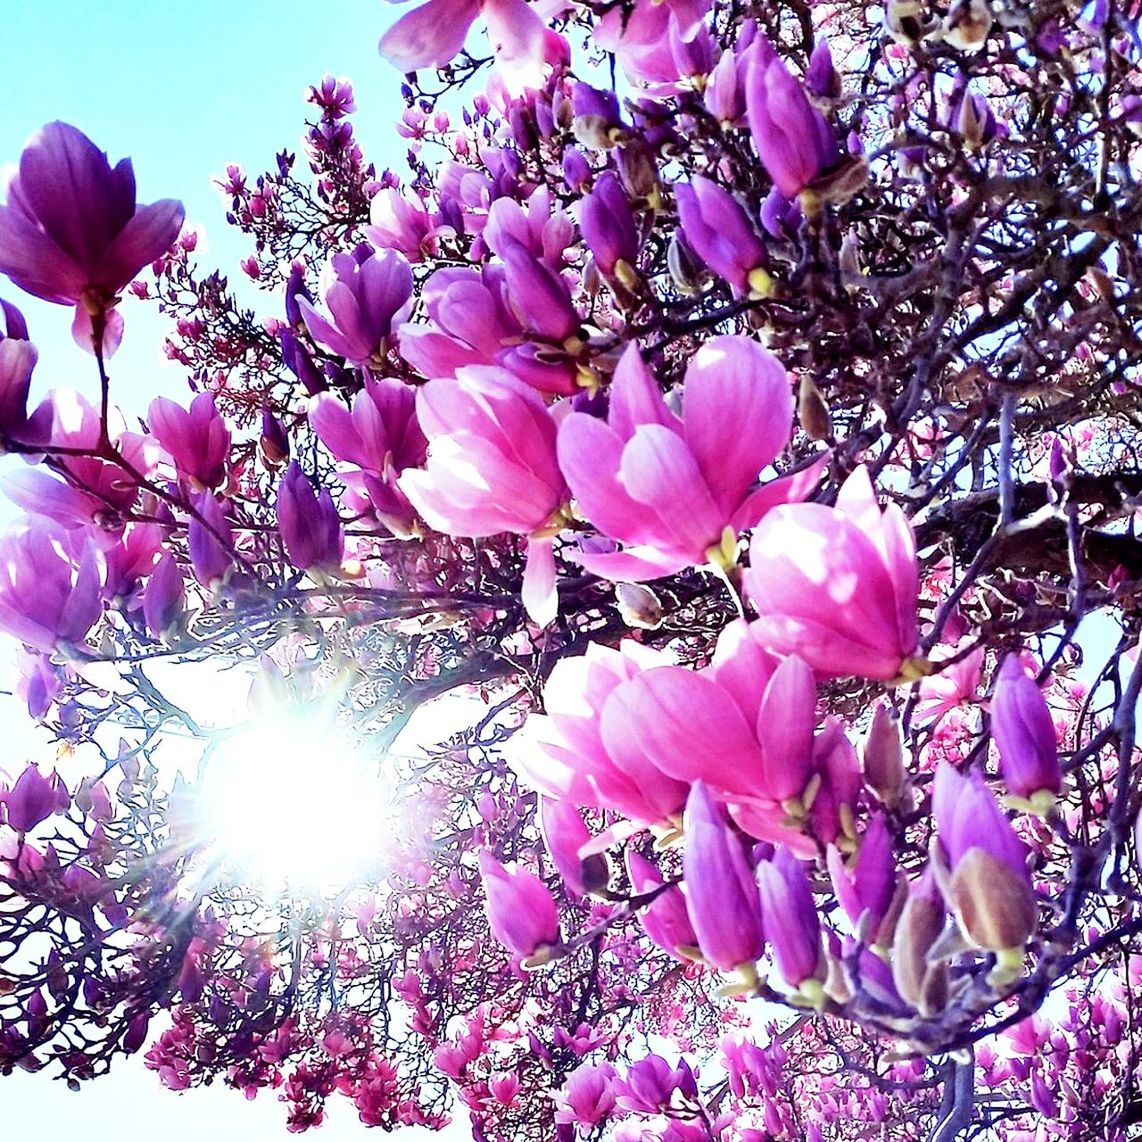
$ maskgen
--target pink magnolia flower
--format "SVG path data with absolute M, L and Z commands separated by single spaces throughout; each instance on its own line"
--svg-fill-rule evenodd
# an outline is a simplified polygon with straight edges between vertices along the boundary
M 618 650 L 594 642 L 583 655 L 561 659 L 552 670 L 543 694 L 547 716 L 531 715 L 513 764 L 530 784 L 550 796 L 576 804 L 614 810 L 635 821 L 658 825 L 678 817 L 686 800 L 688 785 L 665 776 L 659 769 L 632 756 L 621 765 L 610 756 L 600 730 L 601 713 L 608 697 L 618 686 L 645 668 L 662 665 L 666 656 L 632 641 L 624 641 Z
M 542 625 L 554 618 L 557 604 L 553 550 L 554 519 L 568 496 L 555 456 L 556 425 L 543 401 L 533 389 L 503 369 L 469 367 L 458 370 L 455 379 L 431 381 L 417 392 L 417 417 L 429 441 L 426 468 L 405 470 L 398 485 L 430 526 L 445 534 L 470 537 L 488 536 L 508 532 L 528 537 L 527 563 L 524 574 L 523 599 L 530 616 Z
M 554 900 L 546 886 L 538 876 L 523 869 L 510 871 L 485 850 L 479 853 L 480 868 L 487 896 L 487 915 L 494 935 L 503 945 L 525 959 L 541 955 L 543 949 L 558 944 L 560 939 L 558 915 Z
M 49 302 L 77 306 L 73 331 L 79 344 L 91 352 L 94 317 L 105 321 L 103 352 L 111 353 L 122 333 L 122 319 L 113 309 L 119 294 L 142 268 L 165 253 L 177 238 L 185 215 L 181 204 L 171 199 L 137 208 L 134 175 L 129 158 L 111 167 L 105 153 L 74 127 L 54 121 L 32 137 L 21 156 L 19 169 L 7 187 L 7 203 L 0 206 L 0 270 L 26 291 Z
M 154 398 L 148 412 L 148 423 L 153 434 L 163 448 L 171 457 L 180 476 L 186 477 L 195 491 L 218 487 L 225 478 L 231 440 L 230 430 L 219 413 L 213 395 L 203 392 L 194 398 L 188 412 L 174 401 L 164 397 Z
M 409 317 L 412 306 L 413 275 L 408 261 L 395 250 L 378 251 L 364 242 L 350 253 L 334 253 L 322 271 L 319 284 L 319 295 L 330 316 L 324 316 L 302 295 L 297 300 L 301 316 L 314 339 L 333 353 L 343 356 L 352 365 L 363 368 L 381 365 L 394 330 Z
M 36 409 L 16 435 L 23 443 L 51 445 L 71 450 L 89 450 L 91 455 L 59 455 L 57 465 L 67 477 L 66 483 L 41 470 L 34 469 L 11 474 L 4 479 L 5 494 L 27 512 L 48 517 L 71 529 L 97 522 L 104 528 L 115 527 L 136 501 L 139 489 L 134 474 L 118 464 L 99 457 L 101 430 L 99 409 L 74 390 L 55 390 Z M 153 474 L 160 453 L 155 438 L 125 431 L 121 417 L 111 409 L 108 427 L 110 440 L 132 470 L 146 476 Z
M 918 687 L 919 697 L 914 713 L 914 720 L 918 726 L 937 723 L 952 710 L 977 699 L 984 654 L 982 647 L 977 647 L 958 661 L 942 668 L 921 680 Z
M 758 613 L 757 625 L 759 641 L 779 655 L 796 653 L 824 677 L 852 675 L 885 680 L 921 677 L 927 667 L 913 658 L 918 640 L 917 617 L 918 576 L 913 534 L 900 508 L 891 504 L 881 513 L 866 469 L 861 465 L 840 489 L 835 508 L 813 503 L 786 504 L 770 511 L 756 528 L 750 546 L 750 566 L 744 577 L 747 594 Z
M 617 1100 L 612 1086 L 616 1076 L 614 1068 L 609 1064 L 604 1062 L 599 1064 L 583 1063 L 568 1075 L 562 1089 L 555 1093 L 555 1122 L 560 1124 L 575 1123 L 588 1127 L 593 1126 L 607 1117 L 615 1106 Z
M 370 201 L 370 225 L 365 228 L 366 235 L 378 249 L 399 251 L 411 263 L 419 263 L 436 251 L 436 226 L 419 199 L 404 197 L 397 188 L 385 187 L 378 191 Z
M 761 295 L 769 291 L 770 281 L 765 267 L 768 261 L 766 249 L 743 207 L 732 194 L 707 178 L 695 174 L 690 183 L 677 183 L 675 192 L 679 221 L 687 242 L 698 257 L 715 273 L 727 281 L 740 296 L 755 288 Z
M 787 444 L 792 424 L 793 398 L 785 371 L 773 356 L 747 336 L 717 336 L 702 346 L 686 370 L 681 418 L 668 408 L 653 377 L 633 344 L 623 355 L 610 388 L 610 410 L 606 423 L 585 413 L 569 414 L 559 430 L 559 462 L 582 513 L 602 532 L 626 544 L 626 551 L 579 556 L 586 569 L 609 578 L 639 581 L 672 574 L 690 565 L 733 562 L 737 533 L 756 524 L 771 507 L 809 494 L 818 479 L 819 465 L 751 491 L 760 473 Z
M 698 953 L 698 938 L 690 921 L 685 897 L 680 886 L 673 885 L 656 894 L 653 902 L 638 911 L 639 920 L 649 939 L 678 959 L 694 958 Z M 665 883 L 657 868 L 629 847 L 626 856 L 628 873 L 633 891 L 640 895 L 659 889 Z
M 405 73 L 428 67 L 444 67 L 461 50 L 471 24 L 480 13 L 484 16 L 499 72 L 514 94 L 528 88 L 538 88 L 542 83 L 547 31 L 545 23 L 536 10 L 523 0 L 429 0 L 399 19 L 383 36 L 379 46 L 380 54 Z
M 337 475 L 355 493 L 366 498 L 378 518 L 395 534 L 408 535 L 415 514 L 406 496 L 396 484 L 404 469 L 421 467 L 426 457 L 427 442 L 416 417 L 416 394 L 411 387 L 394 378 L 366 378 L 364 388 L 354 396 L 350 408 L 330 393 L 318 394 L 310 403 L 308 415 L 310 425 L 338 462 Z

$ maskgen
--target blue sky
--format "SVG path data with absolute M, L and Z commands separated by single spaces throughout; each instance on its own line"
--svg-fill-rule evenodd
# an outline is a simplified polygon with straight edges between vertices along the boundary
M 398 11 L 374 0 L 324 0 L 320 5 L 293 0 L 197 0 L 192 5 L 169 0 L 4 0 L 0 45 L 0 165 L 15 163 L 26 139 L 45 122 L 60 118 L 82 129 L 113 161 L 131 156 L 142 202 L 173 196 L 185 202 L 188 220 L 206 226 L 205 261 L 240 276 L 236 261 L 248 251 L 239 235 L 226 234 L 223 200 L 210 181 L 234 160 L 254 174 L 273 166 L 273 155 L 284 146 L 297 149 L 307 107 L 302 92 L 328 71 L 353 78 L 361 113 L 355 118 L 358 135 L 378 167 L 403 165 L 404 149 L 392 126 L 401 109 L 400 76 L 376 55 L 377 38 Z M 147 319 L 145 306 L 129 298 L 123 304 L 128 330 L 113 373 L 125 411 L 142 411 L 152 395 L 185 393 L 182 379 L 160 357 L 162 325 Z M 92 363 L 75 357 L 68 333 L 70 311 L 34 303 L 6 282 L 0 282 L 0 295 L 23 307 L 42 355 L 32 395 L 62 383 L 94 388 Z
M 209 180 L 233 160 L 255 173 L 268 168 L 283 145 L 296 150 L 307 110 L 302 92 L 328 72 L 353 78 L 357 95 L 356 131 L 377 167 L 403 165 L 404 147 L 391 126 L 400 112 L 399 76 L 376 55 L 376 41 L 396 13 L 376 0 L 197 0 L 193 3 L 156 0 L 3 0 L 0 30 L 0 165 L 15 163 L 25 140 L 44 123 L 59 118 L 78 126 L 115 160 L 132 157 L 142 202 L 173 196 L 184 200 L 189 221 L 206 226 L 206 263 L 235 274 L 245 246 L 225 235 L 224 204 Z M 135 1061 L 76 1095 L 38 1075 L 17 1074 L 0 1082 L 0 1112 L 6 1132 L 22 1135 L 21 1126 L 44 1138 L 84 1137 L 93 1142 L 133 1142 L 161 1135 L 169 1142 L 202 1138 L 285 1139 L 284 1110 L 271 1092 L 248 1104 L 239 1094 L 215 1088 L 173 1096 Z M 124 301 L 127 330 L 123 348 L 113 362 L 113 380 L 125 413 L 142 413 L 153 395 L 186 393 L 184 381 L 161 359 L 161 326 L 140 302 Z M 42 355 L 32 390 L 35 399 L 56 385 L 74 385 L 93 396 L 98 391 L 92 362 L 69 340 L 70 310 L 28 300 L 19 290 L 0 279 L 0 296 L 22 306 Z M 345 1105 L 316 1137 L 325 1142 L 364 1136 L 351 1108 Z M 28 721 L 17 703 L 1 701 L 0 728 L 9 744 Z

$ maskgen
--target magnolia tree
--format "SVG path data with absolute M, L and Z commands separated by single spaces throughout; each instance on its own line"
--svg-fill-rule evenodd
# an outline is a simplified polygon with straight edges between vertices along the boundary
M 132 168 L 60 122 L 30 140 L 0 208 L 0 271 L 29 295 L 75 308 L 78 385 L 28 407 L 36 337 L 8 296 L 0 348 L 0 421 L 10 499 L 26 514 L 2 538 L 0 627 L 19 642 L 19 692 L 69 760 L 12 765 L 0 791 L 0 1072 L 38 1069 L 78 1086 L 136 1051 L 169 1089 L 221 1080 L 249 1095 L 276 1090 L 293 1131 L 320 1124 L 329 1100 L 348 1100 L 367 1126 L 442 1125 L 461 1107 L 477 1139 L 726 1142 L 987 1138 L 1020 1141 L 1137 1138 L 1142 899 L 1139 868 L 1138 629 L 1142 288 L 1139 36 L 1129 4 L 971 0 L 753 4 L 432 0 L 401 15 L 380 46 L 405 75 L 407 170 L 378 170 L 355 142 L 351 84 L 328 77 L 312 89 L 302 159 L 284 150 L 266 175 L 226 170 L 227 220 L 252 243 L 241 269 L 262 294 L 200 269 L 178 203 L 136 204 Z M 132 307 L 149 301 L 172 321 L 166 346 L 194 395 L 119 411 L 111 359 Z M 246 711 L 222 718 L 222 694 L 250 687 Z

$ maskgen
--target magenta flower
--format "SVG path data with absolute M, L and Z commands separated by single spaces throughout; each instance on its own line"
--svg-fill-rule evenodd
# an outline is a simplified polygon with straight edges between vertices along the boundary
M 795 197 L 810 184 L 838 163 L 840 154 L 835 135 L 830 125 L 809 101 L 802 84 L 794 78 L 768 42 L 759 36 L 752 49 L 746 77 L 745 94 L 749 126 L 758 155 L 777 188 L 788 198 Z
M 102 590 L 105 571 L 104 561 L 93 539 L 83 540 L 77 557 L 73 558 L 64 543 L 52 536 L 42 520 L 29 519 L 8 532 L 0 543 L 0 630 L 45 653 L 81 644 L 102 613 Z
M 78 307 L 73 330 L 80 345 L 90 351 L 94 316 L 105 319 L 104 348 L 109 353 L 118 343 L 123 321 L 112 310 L 118 295 L 143 267 L 163 255 L 176 240 L 185 215 L 181 204 L 169 199 L 144 207 L 136 207 L 134 174 L 129 158 L 111 168 L 106 155 L 76 128 L 56 121 L 42 128 L 29 142 L 21 156 L 19 170 L 8 185 L 6 205 L 0 205 L 0 270 L 26 291 L 46 301 Z
M 592 642 L 583 656 L 561 658 L 552 671 L 544 691 L 545 716 L 532 715 L 527 722 L 527 744 L 513 757 L 513 763 L 531 785 L 549 795 L 579 805 L 612 809 L 633 820 L 651 825 L 675 821 L 685 802 L 689 786 L 666 777 L 660 770 L 636 757 L 627 758 L 622 765 L 611 757 L 600 730 L 601 713 L 608 698 L 620 684 L 646 668 L 663 665 L 664 654 L 627 640 L 617 650 Z
M 554 618 L 557 604 L 552 538 L 559 525 L 553 522 L 568 496 L 556 459 L 556 425 L 536 391 L 503 369 L 472 367 L 460 369 L 454 379 L 431 381 L 417 391 L 417 417 L 429 441 L 426 469 L 404 471 L 398 485 L 431 528 L 448 535 L 478 537 L 508 532 L 528 537 L 527 563 L 524 574 L 523 599 L 530 616 L 543 626 Z
M 696 958 L 699 953 L 697 936 L 690 921 L 684 893 L 678 885 L 673 885 L 656 894 L 651 903 L 638 911 L 639 921 L 649 938 L 657 945 L 680 960 Z M 632 849 L 628 847 L 626 856 L 628 873 L 633 891 L 639 895 L 650 893 L 665 883 L 655 866 Z
M 195 492 L 218 487 L 225 478 L 231 440 L 230 431 L 217 409 L 214 397 L 208 393 L 199 393 L 191 403 L 189 411 L 166 397 L 157 397 L 150 405 L 147 419 L 152 433 L 171 458 L 180 476 L 186 478 Z
M 436 253 L 436 227 L 420 200 L 406 198 L 394 187 L 385 187 L 378 191 L 370 201 L 370 225 L 365 228 L 366 235 L 378 249 L 399 251 L 411 263 L 423 262 L 427 254 Z
M 882 813 L 873 816 L 861 838 L 860 847 L 851 868 L 847 867 L 838 849 L 830 844 L 827 853 L 827 864 L 837 899 L 854 928 L 867 913 L 872 938 L 875 943 L 878 929 L 892 904 L 897 881 L 891 838 Z
M 55 813 L 65 811 L 70 803 L 70 798 L 57 773 L 53 773 L 51 778 L 44 778 L 36 765 L 28 765 L 9 791 L 0 794 L 5 809 L 4 816 L 8 827 L 20 833 L 27 833 Z
M 773 506 L 809 494 L 819 477 L 817 467 L 751 491 L 762 469 L 773 461 L 789 439 L 794 401 L 785 371 L 773 356 L 746 336 L 718 336 L 704 344 L 686 370 L 681 418 L 669 410 L 653 377 L 633 345 L 623 354 L 610 390 L 610 408 L 607 423 L 582 412 L 568 415 L 559 432 L 559 461 L 581 512 L 602 532 L 627 545 L 623 552 L 580 555 L 586 569 L 608 578 L 639 581 L 672 574 L 688 566 L 713 562 L 724 566 L 734 562 L 737 533 L 752 526 Z
M 150 633 L 157 639 L 164 641 L 181 626 L 186 606 L 186 599 L 182 573 L 176 561 L 169 553 L 164 553 L 156 564 L 147 581 L 142 598 L 144 620 Z
M 808 999 L 821 994 L 819 989 L 805 986 L 820 976 L 823 960 L 819 919 L 808 881 L 800 862 L 785 846 L 779 846 L 773 858 L 759 863 L 756 873 L 762 913 L 774 960 L 783 978 L 791 987 L 804 990 Z
M 892 503 L 881 513 L 865 467 L 858 467 L 841 488 L 835 507 L 805 503 L 785 505 L 770 511 L 756 528 L 750 547 L 750 567 L 745 574 L 745 589 L 758 613 L 758 639 L 776 654 L 798 654 L 822 677 L 852 675 L 885 680 L 921 677 L 927 666 L 913 658 L 918 640 L 917 617 L 918 576 L 913 534 L 901 510 Z
M 276 508 L 279 528 L 287 554 L 293 566 L 305 571 L 338 569 L 342 562 L 344 543 L 341 522 L 328 489 L 323 489 L 318 496 L 297 462 L 290 462 L 279 487 Z
M 693 787 L 687 800 L 685 821 L 686 839 L 683 866 L 688 912 L 703 955 L 707 961 L 727 972 L 753 964 L 763 952 L 765 944 L 760 899 L 740 838 L 704 785 L 699 781 Z
M 3 316 L 3 327 L 0 331 L 0 433 L 9 433 L 21 427 L 27 419 L 27 403 L 31 376 L 38 358 L 37 348 L 29 341 L 27 325 L 19 309 L 0 299 L 0 312 Z
M 615 1077 L 615 1070 L 608 1062 L 596 1064 L 583 1063 L 568 1075 L 562 1089 L 554 1094 L 555 1111 L 554 1119 L 557 1124 L 577 1123 L 590 1128 L 607 1117 L 616 1104 L 616 1097 L 612 1087 Z
M 429 0 L 399 19 L 383 36 L 379 45 L 380 54 L 405 73 L 428 67 L 439 68 L 447 65 L 462 48 L 469 29 L 478 14 L 483 14 L 499 72 L 513 93 L 541 86 L 546 42 L 546 25 L 535 9 L 523 0 Z
M 996 678 L 991 701 L 991 732 L 999 751 L 1002 777 L 1011 793 L 1035 807 L 1037 811 L 1049 810 L 1061 788 L 1062 782 L 1054 723 L 1045 699 L 1037 683 L 1028 675 L 1018 654 L 1008 654 L 1004 659 Z
M 302 317 L 314 340 L 333 353 L 345 357 L 350 364 L 362 368 L 381 366 L 396 327 L 408 318 L 412 305 L 413 276 L 408 261 L 395 250 L 377 251 L 367 243 L 362 243 L 351 253 L 334 253 L 322 271 L 319 284 L 319 296 L 331 316 L 325 317 L 303 296 L 297 302 Z
M 196 502 L 197 515 L 191 519 L 188 528 L 188 545 L 192 568 L 197 581 L 209 590 L 218 591 L 229 577 L 234 564 L 232 531 L 224 513 L 223 506 L 215 496 L 207 492 L 202 494 Z
M 687 242 L 701 261 L 732 286 L 736 293 L 743 294 L 753 290 L 760 294 L 768 293 L 770 286 L 766 250 L 744 209 L 733 195 L 710 180 L 695 175 L 690 183 L 680 183 L 674 186 L 680 225 Z
M 590 250 L 598 268 L 606 277 L 615 279 L 628 288 L 633 288 L 637 283 L 636 268 L 640 245 L 637 227 L 629 200 L 616 174 L 609 170 L 600 175 L 593 190 L 580 201 L 579 222 L 584 241 Z
M 600 855 L 584 859 L 580 855 L 582 848 L 590 842 L 591 836 L 577 807 L 570 801 L 540 796 L 538 814 L 545 846 L 567 889 L 575 896 L 584 896 L 594 884 L 588 885 L 585 878 L 588 862 L 592 863 L 592 872 L 601 863 L 605 871 L 606 859 Z
M 309 403 L 309 424 L 338 462 L 337 471 L 341 480 L 356 493 L 365 497 L 380 520 L 397 535 L 408 535 L 415 514 L 407 498 L 396 484 L 404 469 L 420 467 L 426 458 L 427 442 L 416 418 L 416 397 L 413 388 L 394 378 L 367 378 L 363 389 L 355 395 L 349 408 L 338 398 L 328 393 L 319 394 Z
M 560 939 L 558 915 L 554 900 L 543 881 L 535 874 L 522 869 L 510 871 L 485 850 L 479 853 L 480 868 L 487 896 L 487 916 L 494 935 L 506 947 L 525 960 L 541 956 L 544 949 L 557 945 Z

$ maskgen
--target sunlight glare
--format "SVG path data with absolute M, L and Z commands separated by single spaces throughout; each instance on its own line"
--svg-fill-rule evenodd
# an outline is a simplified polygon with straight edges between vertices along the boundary
M 201 824 L 211 839 L 211 856 L 236 874 L 256 879 L 267 887 L 334 893 L 382 872 L 384 839 L 390 832 L 384 781 L 375 758 L 366 758 L 360 745 L 344 738 L 319 719 L 314 725 L 289 715 L 253 724 L 228 739 L 210 760 L 200 792 Z

